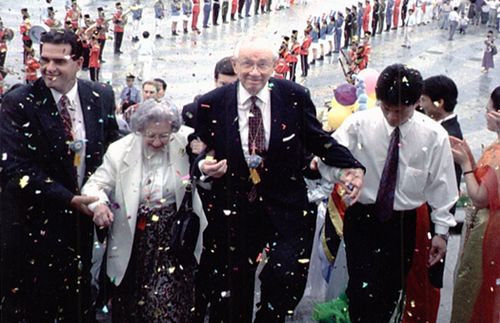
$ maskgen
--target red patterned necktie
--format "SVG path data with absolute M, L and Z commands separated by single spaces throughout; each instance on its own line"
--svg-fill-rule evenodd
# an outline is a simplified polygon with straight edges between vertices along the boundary
M 64 129 L 67 139 L 72 140 L 73 140 L 72 128 L 72 124 L 71 117 L 69 112 L 68 107 L 70 107 L 70 103 L 68 98 L 65 94 L 60 98 L 59 103 L 60 110 L 59 108 L 59 110 L 62 122 L 63 122 Z
M 394 205 L 395 191 L 396 187 L 399 156 L 400 131 L 397 126 L 391 135 L 391 138 L 385 163 L 381 177 L 375 205 L 377 218 L 382 222 L 389 220 L 392 216 Z
M 265 135 L 263 122 L 262 113 L 260 109 L 257 105 L 258 98 L 255 95 L 250 98 L 251 102 L 250 111 L 248 122 L 249 122 L 249 131 L 248 136 L 249 154 L 261 154 L 265 152 Z

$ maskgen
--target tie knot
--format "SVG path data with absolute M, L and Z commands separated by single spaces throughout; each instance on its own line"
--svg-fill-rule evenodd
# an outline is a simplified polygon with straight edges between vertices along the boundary
M 400 131 L 399 127 L 396 127 L 393 131 L 391 135 L 391 141 L 397 141 L 399 144 L 400 135 Z
M 69 104 L 69 98 L 65 95 L 64 95 L 60 98 L 59 103 L 62 108 L 68 108 Z

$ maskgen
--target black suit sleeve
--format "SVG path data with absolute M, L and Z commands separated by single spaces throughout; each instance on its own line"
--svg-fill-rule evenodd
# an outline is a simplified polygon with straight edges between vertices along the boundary
M 2 189 L 10 191 L 15 197 L 21 197 L 27 201 L 40 201 L 44 200 L 45 203 L 54 203 L 58 205 L 68 205 L 73 197 L 73 193 L 68 190 L 64 186 L 50 178 L 36 163 L 37 157 L 36 147 L 31 147 L 29 138 L 37 133 L 31 128 L 30 121 L 25 110 L 29 107 L 22 107 L 18 98 L 13 95 L 6 95 L 0 109 L 0 166 L 1 170 L 0 175 Z

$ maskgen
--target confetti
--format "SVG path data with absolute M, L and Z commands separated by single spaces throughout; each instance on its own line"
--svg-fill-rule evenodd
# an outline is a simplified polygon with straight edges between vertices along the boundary
M 21 188 L 22 189 L 28 185 L 29 180 L 29 176 L 27 175 L 26 175 L 22 177 L 19 182 L 19 185 Z

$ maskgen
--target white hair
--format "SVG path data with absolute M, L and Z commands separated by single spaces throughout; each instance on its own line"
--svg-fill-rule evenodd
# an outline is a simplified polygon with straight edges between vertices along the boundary
M 273 61 L 278 59 L 277 48 L 280 47 L 276 45 L 270 40 L 261 36 L 251 35 L 245 37 L 239 41 L 235 47 L 233 54 L 233 59 L 238 59 L 240 52 L 242 48 L 244 49 L 248 48 L 253 49 L 258 49 L 269 50 L 272 54 Z

